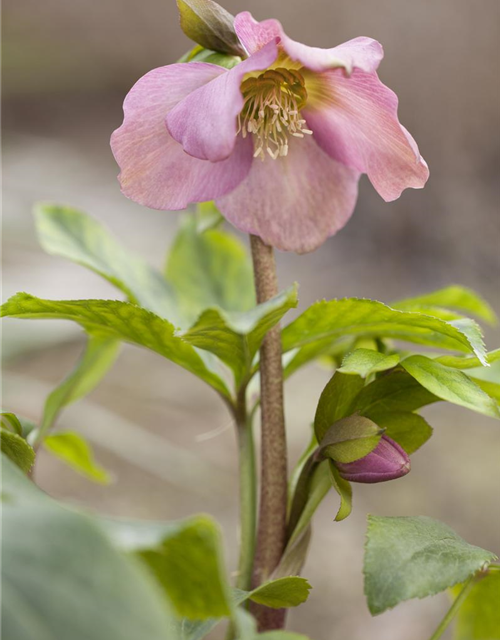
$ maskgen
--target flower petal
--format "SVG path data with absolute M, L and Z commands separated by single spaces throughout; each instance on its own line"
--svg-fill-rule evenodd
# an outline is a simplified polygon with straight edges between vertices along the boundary
M 350 74 L 354 68 L 359 68 L 368 72 L 375 71 L 383 57 L 383 50 L 381 45 L 375 40 L 365 37 L 358 37 L 336 47 L 328 49 L 312 47 L 296 42 L 286 35 L 279 21 L 273 19 L 257 22 L 249 12 L 242 12 L 235 17 L 234 26 L 239 39 L 249 54 L 253 54 L 264 46 L 272 39 L 279 37 L 281 46 L 286 55 L 312 71 L 321 72 L 329 69 L 343 67 Z
M 165 118 L 169 111 L 188 94 L 225 73 L 225 69 L 209 64 L 193 62 L 162 67 L 149 72 L 136 83 L 127 96 L 124 103 L 124 120 L 122 126 L 113 133 L 111 140 L 111 148 L 121 171 L 119 178 L 123 193 L 136 202 L 154 209 L 170 210 L 183 209 L 190 203 L 211 200 L 231 190 L 241 182 L 249 171 L 252 161 L 252 147 L 251 140 L 239 137 L 233 153 L 226 161 L 215 164 L 194 158 L 186 154 L 181 145 L 170 136 L 165 124 Z
M 379 80 L 377 74 L 355 70 L 350 77 L 346 77 L 339 71 L 330 71 L 317 75 L 310 74 L 306 79 L 309 101 L 302 113 L 319 144 L 331 157 L 354 169 L 367 174 L 374 187 L 387 202 L 397 199 L 405 188 L 423 188 L 430 174 L 427 165 L 419 153 L 417 145 L 409 133 L 399 122 L 397 114 L 398 104 L 397 96 Z
M 285 251 L 307 252 L 315 249 L 344 226 L 353 212 L 357 197 L 358 173 L 333 160 L 323 152 L 311 137 L 307 136 L 303 139 L 295 138 L 290 139 L 288 156 L 275 159 L 255 160 L 248 176 L 234 191 L 218 199 L 216 203 L 225 217 L 241 230 L 261 237 L 264 242 Z
M 168 113 L 166 122 L 171 135 L 181 144 L 186 152 L 194 157 L 213 162 L 218 162 L 230 156 L 236 143 L 237 117 L 243 108 L 244 102 L 240 88 L 242 80 L 247 73 L 266 69 L 273 64 L 278 55 L 277 43 L 274 39 L 253 55 L 230 70 L 226 70 L 215 79 L 192 92 Z

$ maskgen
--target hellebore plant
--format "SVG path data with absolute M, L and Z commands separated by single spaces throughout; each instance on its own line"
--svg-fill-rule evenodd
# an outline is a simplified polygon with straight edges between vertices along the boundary
M 313 514 L 332 487 L 339 501 L 335 521 L 343 521 L 352 513 L 352 482 L 372 484 L 403 478 L 410 470 L 410 456 L 429 440 L 433 430 L 418 410 L 440 400 L 499 419 L 500 384 L 481 375 L 482 369 L 500 359 L 500 349 L 486 353 L 480 328 L 468 313 L 493 324 L 496 316 L 480 295 L 456 285 L 388 304 L 357 298 L 316 302 L 281 330 L 281 318 L 298 304 L 296 286 L 279 293 L 273 248 L 301 253 L 313 250 L 344 226 L 355 208 L 359 176 L 365 173 L 385 201 L 397 199 L 405 188 L 422 188 L 429 172 L 412 137 L 398 121 L 396 96 L 376 76 L 383 54 L 381 44 L 364 36 L 326 50 L 291 41 L 277 20 L 255 21 L 247 11 L 233 17 L 211 0 L 178 0 L 182 30 L 198 44 L 177 63 L 153 70 L 138 81 L 124 100 L 124 124 L 112 134 L 111 146 L 119 167 L 122 193 L 146 207 L 175 211 L 200 202 L 194 213 L 186 215 L 169 252 L 164 274 L 123 248 L 92 217 L 68 207 L 42 203 L 35 210 L 38 235 L 45 251 L 91 268 L 123 293 L 126 300 L 44 300 L 20 292 L 2 306 L 2 316 L 73 320 L 88 334 L 88 345 L 74 371 L 47 397 L 42 418 L 34 424 L 8 411 L 2 414 L 4 548 L 8 583 L 4 630 L 9 640 L 27 640 L 26 611 L 33 611 L 29 637 L 122 640 L 201 640 L 225 619 L 228 640 L 308 640 L 284 630 L 287 610 L 306 601 L 311 585 L 300 576 L 310 543 Z M 56 428 L 63 407 L 88 395 L 112 366 L 123 341 L 146 348 L 189 371 L 216 391 L 230 412 L 236 426 L 240 481 L 240 553 L 235 585 L 231 586 L 223 563 L 219 527 L 204 514 L 169 524 L 114 520 L 62 508 L 28 481 L 41 448 L 95 482 L 110 481 L 81 434 Z M 487 640 L 497 636 L 500 568 L 493 553 L 468 544 L 444 524 L 427 517 L 369 517 L 364 563 L 365 591 L 369 610 L 374 616 L 410 598 L 419 598 L 453 588 L 454 602 L 430 640 L 439 639 L 456 615 L 456 640 Z M 285 378 L 318 359 L 333 370 L 303 436 L 310 441 L 289 475 L 283 399 Z M 224 218 L 250 235 L 251 261 L 243 244 L 223 227 Z M 252 421 L 261 412 L 260 478 L 257 473 Z M 333 535 L 325 562 L 337 554 Z

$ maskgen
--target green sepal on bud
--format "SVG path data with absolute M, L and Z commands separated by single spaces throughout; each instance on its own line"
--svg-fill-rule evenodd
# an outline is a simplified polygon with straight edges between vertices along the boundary
M 245 52 L 234 29 L 234 17 L 222 7 L 212 0 L 176 0 L 180 17 L 180 25 L 186 36 L 205 49 L 233 56 L 246 56 Z
M 227 54 L 204 48 L 203 46 L 197 45 L 185 54 L 177 61 L 178 63 L 193 62 L 204 62 L 213 64 L 227 69 L 231 69 L 242 61 L 242 57 L 238 56 Z
M 337 421 L 330 427 L 321 441 L 318 453 L 321 457 L 326 458 L 342 463 L 350 463 L 365 457 L 375 449 L 379 443 L 384 431 L 378 425 L 368 418 L 357 415 L 353 415 Z

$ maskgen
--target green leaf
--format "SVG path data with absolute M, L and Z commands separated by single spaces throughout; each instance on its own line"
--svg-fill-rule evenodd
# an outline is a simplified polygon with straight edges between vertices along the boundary
M 103 277 L 126 294 L 129 300 L 177 324 L 180 320 L 177 316 L 175 300 L 172 292 L 160 272 L 155 270 L 141 259 L 123 248 L 100 223 L 84 213 L 72 208 L 53 204 L 38 204 L 35 209 L 35 218 L 40 245 L 50 254 L 65 258 L 89 268 Z
M 379 417 L 391 412 L 411 412 L 426 405 L 436 402 L 439 398 L 427 390 L 405 371 L 398 368 L 388 374 L 376 379 L 361 390 L 353 404 L 353 410 L 370 418 L 378 424 Z
M 461 312 L 470 313 L 482 319 L 491 324 L 495 324 L 497 320 L 495 313 L 489 304 L 478 294 L 472 290 L 462 286 L 457 285 L 453 285 L 421 296 L 414 297 L 395 302 L 391 307 L 408 311 L 418 310 L 422 307 L 430 307 L 435 306 L 454 309 Z
M 388 337 L 408 342 L 469 353 L 477 355 L 481 362 L 485 362 L 485 352 L 480 328 L 473 320 L 461 319 L 449 322 L 420 313 L 395 310 L 379 302 L 363 299 L 350 298 L 341 300 L 323 301 L 314 304 L 282 331 L 283 351 L 298 349 L 289 367 L 296 368 L 293 362 L 295 358 L 299 359 L 301 365 L 331 348 L 332 344 L 341 337 L 349 335 L 369 337 Z
M 208 49 L 220 52 L 241 56 L 246 55 L 233 28 L 234 17 L 222 7 L 212 0 L 177 0 L 177 5 L 179 10 L 181 27 L 188 38 Z
M 138 551 L 138 555 L 146 563 L 166 592 L 178 615 L 193 620 L 217 617 L 229 616 L 231 612 L 231 605 L 226 577 L 224 572 L 219 528 L 209 516 L 197 516 L 171 526 L 164 534 L 160 544 L 154 548 Z
M 35 461 L 35 451 L 22 436 L 9 430 L 2 428 L 0 431 L 0 438 L 1 452 L 20 468 L 25 473 L 29 473 Z
M 203 62 L 217 65 L 229 69 L 233 68 L 243 60 L 239 55 L 230 55 L 203 48 L 190 58 L 189 62 Z
M 500 640 L 500 571 L 491 571 L 477 581 L 459 610 L 454 633 L 453 640 Z M 452 591 L 455 596 L 460 588 L 455 586 Z
M 480 379 L 475 377 L 469 376 L 469 379 L 475 384 L 491 398 L 500 404 L 500 384 L 486 380 Z
M 434 359 L 443 365 L 459 369 L 470 369 L 479 367 L 483 365 L 479 358 L 472 356 L 459 357 L 446 355 Z M 496 361 L 500 360 L 500 348 L 487 353 L 486 358 L 487 364 L 491 364 Z
M 405 600 L 433 595 L 465 580 L 494 559 L 494 554 L 467 543 L 445 524 L 427 517 L 383 517 L 369 516 L 364 563 L 365 593 L 370 611 L 373 615 L 379 614 Z
M 297 306 L 297 290 L 295 286 L 288 289 L 265 303 L 258 305 L 248 312 L 236 313 L 231 313 L 216 309 L 209 309 L 203 312 L 197 322 L 186 332 L 181 337 L 195 347 L 209 351 L 217 356 L 233 370 L 237 386 L 249 375 L 252 367 L 253 360 L 267 332 L 278 323 L 287 311 Z
M 92 518 L 59 506 L 43 493 L 5 457 L 2 462 L 3 490 L 7 497 L 2 506 L 2 571 L 3 575 L 2 596 L 2 631 L 8 640 L 51 640 L 55 639 L 88 640 L 92 638 L 105 638 L 109 640 L 136 640 L 141 637 L 150 640 L 177 640 L 174 623 L 160 590 L 138 561 L 117 550 Z
M 53 455 L 64 462 L 76 471 L 89 479 L 101 484 L 108 484 L 111 480 L 109 475 L 106 470 L 96 463 L 91 448 L 84 438 L 77 433 L 69 432 L 60 433 L 46 436 L 43 441 L 44 447 Z
M 79 400 L 87 395 L 97 386 L 116 360 L 120 344 L 119 339 L 97 334 L 88 336 L 88 342 L 84 352 L 72 373 L 46 398 L 38 441 L 42 440 L 44 436 L 53 426 L 59 414 L 64 407 Z
M 379 413 L 377 416 L 377 425 L 381 428 L 385 429 L 385 434 L 400 445 L 408 454 L 412 454 L 422 446 L 431 436 L 433 432 L 432 428 L 423 417 L 415 413 L 402 411 L 392 411 L 394 412 Z
M 306 579 L 298 576 L 290 576 L 281 578 L 267 582 L 259 587 L 248 593 L 248 598 L 254 602 L 272 608 L 286 608 L 295 607 L 301 604 L 307 600 L 311 586 Z
M 350 463 L 364 457 L 373 451 L 379 443 L 383 430 L 369 418 L 357 415 L 352 415 L 337 421 L 329 428 L 320 443 L 320 450 L 323 456 L 342 463 Z
M 406 371 L 411 375 L 424 387 L 430 392 L 443 400 L 465 407 L 492 417 L 500 418 L 500 411 L 497 404 L 463 372 L 443 365 L 425 356 L 416 355 L 405 359 L 402 364 Z
M 194 348 L 175 333 L 171 323 L 142 308 L 126 302 L 98 300 L 56 301 L 40 299 L 25 293 L 19 293 L 8 300 L 1 308 L 1 315 L 19 318 L 52 319 L 67 319 L 78 323 L 90 333 L 100 333 L 112 338 L 118 339 L 150 349 L 190 371 L 209 384 L 223 395 L 229 398 L 229 393 L 226 386 L 219 376 L 209 370 Z
M 400 357 L 399 354 L 388 355 L 369 349 L 359 348 L 346 355 L 338 371 L 347 374 L 356 374 L 364 378 L 374 373 L 388 370 L 395 367 L 399 362 Z
M 166 277 L 176 296 L 183 315 L 189 320 L 189 324 L 195 321 L 203 310 L 216 306 L 226 311 L 233 312 L 249 311 L 255 304 L 255 296 L 252 267 L 247 250 L 237 237 L 221 229 L 205 228 L 207 223 L 214 224 L 214 208 L 203 207 L 199 216 L 185 216 L 168 256 L 166 271 Z
M 22 436 L 23 432 L 23 428 L 21 423 L 18 418 L 14 413 L 8 412 L 1 412 L 1 428 L 13 432 L 18 434 L 16 435 Z
M 335 422 L 353 413 L 352 409 L 355 399 L 365 384 L 362 377 L 336 372 L 324 389 L 320 397 L 315 416 L 314 427 L 318 442 L 322 442 L 321 441 L 328 430 Z
M 223 224 L 224 218 L 213 201 L 198 203 L 195 214 L 196 224 L 196 228 L 199 234 L 207 230 L 219 227 Z M 231 237 L 236 238 L 236 236 L 232 236 Z
M 256 635 L 256 640 L 310 640 L 306 636 L 292 632 L 279 630 L 275 631 L 271 631 Z
M 341 477 L 338 470 L 332 461 L 329 461 L 329 466 L 330 478 L 332 485 L 340 498 L 340 505 L 334 521 L 341 521 L 347 518 L 350 514 L 352 510 L 352 488 L 349 482 Z

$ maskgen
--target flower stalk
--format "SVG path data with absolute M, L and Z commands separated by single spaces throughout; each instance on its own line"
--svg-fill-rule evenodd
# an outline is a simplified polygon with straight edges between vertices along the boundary
M 280 327 L 276 326 L 266 336 L 260 351 L 261 413 L 261 477 L 259 519 L 252 582 L 252 586 L 256 587 L 269 578 L 281 559 L 286 540 L 287 482 L 287 454 L 283 397 L 283 377 Z M 265 244 L 259 237 L 250 235 L 257 301 L 260 305 L 278 294 L 277 276 L 273 248 Z M 260 630 L 281 629 L 284 623 L 284 612 L 280 610 L 271 610 L 261 606 L 256 606 L 254 612 L 257 618 Z

